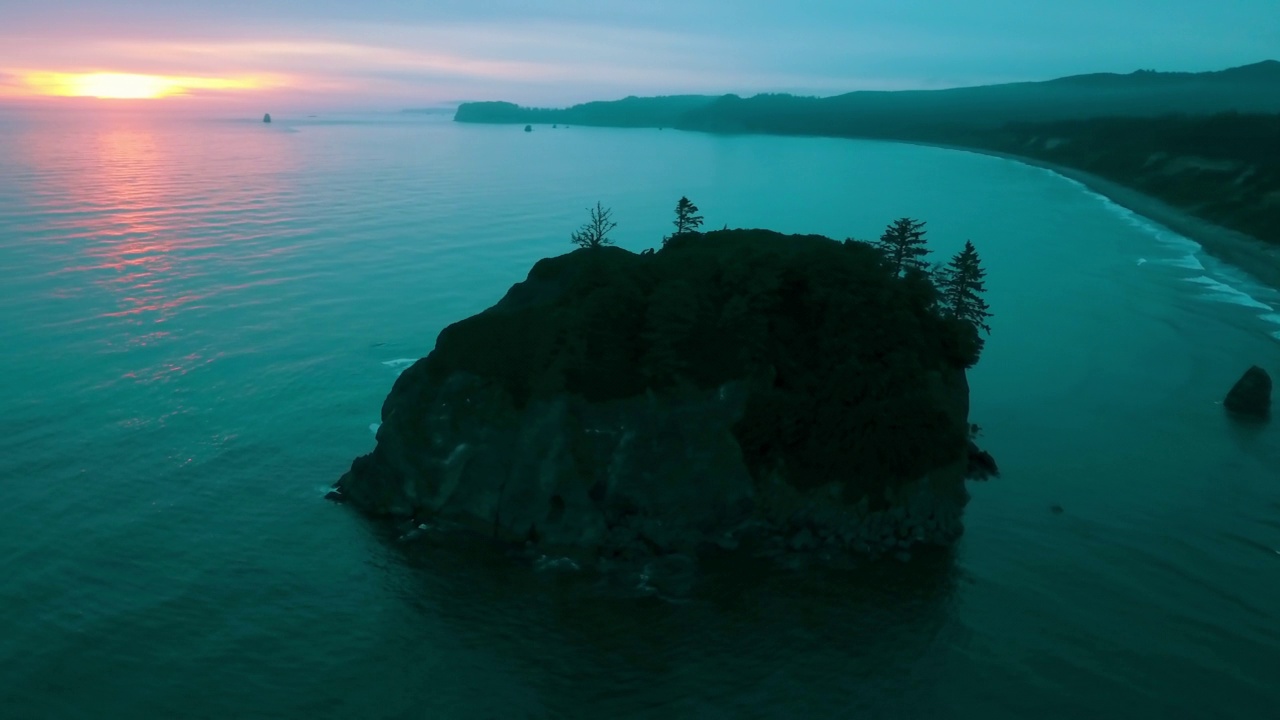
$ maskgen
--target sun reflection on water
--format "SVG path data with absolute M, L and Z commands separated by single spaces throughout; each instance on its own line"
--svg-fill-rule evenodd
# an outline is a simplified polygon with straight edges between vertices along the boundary
M 46 166 L 73 163 L 89 171 L 63 175 L 60 188 L 43 188 L 57 234 L 49 239 L 67 249 L 50 294 L 93 311 L 78 314 L 77 324 L 102 329 L 109 351 L 137 354 L 120 379 L 141 382 L 164 381 L 212 363 L 221 353 L 200 345 L 211 342 L 201 318 L 224 310 L 233 296 L 259 283 L 250 275 L 253 255 L 291 251 L 287 232 L 276 238 L 269 229 L 283 215 L 281 197 L 288 192 L 289 155 L 284 134 L 246 125 L 234 146 L 206 144 L 199 123 L 167 119 L 121 117 L 84 125 L 71 148 L 39 145 L 24 148 L 25 162 Z

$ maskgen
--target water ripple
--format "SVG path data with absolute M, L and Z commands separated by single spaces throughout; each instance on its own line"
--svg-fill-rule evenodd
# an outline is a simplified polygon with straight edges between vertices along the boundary
M 251 717 L 1101 717 L 1137 707 L 1168 718 L 1198 707 L 1237 717 L 1280 701 L 1267 669 L 1277 667 L 1280 513 L 1274 482 L 1280 444 L 1273 430 L 1233 431 L 1215 403 L 1251 358 L 1273 357 L 1277 296 L 1237 282 L 1186 241 L 1102 204 L 1054 176 L 989 158 L 881 143 L 590 130 L 536 133 L 428 122 L 299 123 L 291 134 L 254 123 L 211 123 L 119 116 L 12 123 L 0 114 L 0 279 L 6 294 L 0 309 L 0 602 L 1 695 L 13 717 Z M 369 429 L 399 369 L 430 351 L 443 326 L 491 304 L 539 258 L 569 250 L 568 235 L 598 198 L 615 209 L 623 247 L 648 248 L 668 232 L 673 197 L 695 196 L 711 223 L 868 238 L 901 213 L 927 217 L 940 255 L 979 240 L 1000 325 L 972 378 L 975 415 L 1008 477 L 975 490 L 965 542 L 953 553 L 817 576 L 753 564 L 716 566 L 677 604 L 583 573 L 537 573 L 487 551 L 403 545 L 318 493 L 373 444 Z

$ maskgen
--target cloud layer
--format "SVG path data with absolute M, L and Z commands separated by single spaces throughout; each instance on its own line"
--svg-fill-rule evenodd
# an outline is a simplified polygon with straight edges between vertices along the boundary
M 223 0 L 217 4 L 193 0 L 136 0 L 127 6 L 107 0 L 6 0 L 6 21 L 0 27 L 0 96 L 30 95 L 32 73 L 133 73 L 208 79 L 196 93 L 216 97 L 219 78 L 272 78 L 255 92 L 271 93 L 276 105 L 392 108 L 468 99 L 507 99 L 536 104 L 557 104 L 631 94 L 780 91 L 826 95 L 855 89 L 918 88 L 1046 78 L 1073 73 L 1138 69 L 1203 70 L 1258 61 L 1280 49 L 1280 17 L 1271 0 L 1240 0 L 1215 5 L 1194 0 L 1078 0 L 1046 7 L 1021 0 L 989 0 L 981 4 L 956 0 L 869 0 L 839 4 L 816 0 L 713 2 L 709 0 L 650 0 L 644 3 L 565 0 L 552 4 L 495 0 L 412 2 L 405 0 Z

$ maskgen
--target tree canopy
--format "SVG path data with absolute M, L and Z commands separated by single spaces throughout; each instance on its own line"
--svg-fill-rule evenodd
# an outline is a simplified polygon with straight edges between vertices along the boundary
M 674 223 L 677 235 L 689 232 L 695 232 L 703 225 L 703 217 L 699 214 L 699 208 L 686 197 L 682 196 L 676 205 L 676 218 Z
M 942 271 L 939 282 L 944 304 L 952 317 L 966 322 L 990 334 L 990 328 L 985 321 L 991 316 L 988 305 L 982 296 L 985 291 L 985 270 L 981 267 L 980 259 L 974 246 L 971 241 L 966 241 L 964 248 L 952 258 L 950 262 Z
M 954 418 L 947 378 L 978 361 L 971 326 L 948 316 L 932 277 L 920 271 L 895 276 L 879 251 L 867 243 L 842 243 L 820 236 L 785 236 L 760 229 L 676 235 L 659 253 L 639 254 L 612 246 L 543 260 L 493 308 L 445 329 L 421 371 L 441 381 L 456 370 L 465 370 L 502 386 L 518 405 L 563 393 L 596 402 L 719 387 L 730 381 L 745 381 L 753 390 L 734 433 L 752 468 L 787 467 L 798 483 L 820 484 L 838 479 L 855 491 L 877 492 L 891 479 L 913 477 L 957 453 L 967 440 L 967 426 Z M 848 481 L 849 467 L 860 468 L 858 480 Z
M 929 252 L 925 235 L 925 222 L 903 217 L 888 226 L 876 245 L 884 254 L 895 274 L 901 276 L 913 269 L 927 272 L 928 266 L 924 259 Z

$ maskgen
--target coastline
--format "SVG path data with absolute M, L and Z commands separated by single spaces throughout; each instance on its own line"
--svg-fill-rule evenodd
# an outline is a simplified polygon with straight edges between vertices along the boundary
M 1192 215 L 1188 212 L 1131 188 L 1088 172 L 1033 158 L 997 151 L 965 146 L 917 142 L 912 144 L 968 152 L 996 157 L 1051 171 L 1066 178 L 1080 183 L 1090 190 L 1143 217 L 1159 224 L 1199 244 L 1207 254 L 1242 271 L 1254 279 L 1272 288 L 1280 290 L 1280 247 L 1275 247 L 1249 235 L 1220 226 Z
M 1196 216 L 1185 210 L 1133 188 L 1086 171 L 1040 159 L 976 146 L 914 140 L 862 137 L 854 135 L 819 135 L 823 137 L 839 138 L 924 146 L 990 156 L 1044 169 L 1081 184 L 1091 191 L 1140 216 L 1166 228 L 1198 244 L 1206 254 L 1241 271 L 1257 282 L 1280 291 L 1280 245 L 1273 245 L 1248 234 L 1222 226 Z M 685 129 L 685 131 L 716 135 L 726 133 L 703 129 Z M 581 123 L 598 127 L 633 127 L 608 124 L 595 124 Z M 765 131 L 761 135 L 780 135 Z M 678 124 L 672 124 L 673 129 L 682 129 Z

